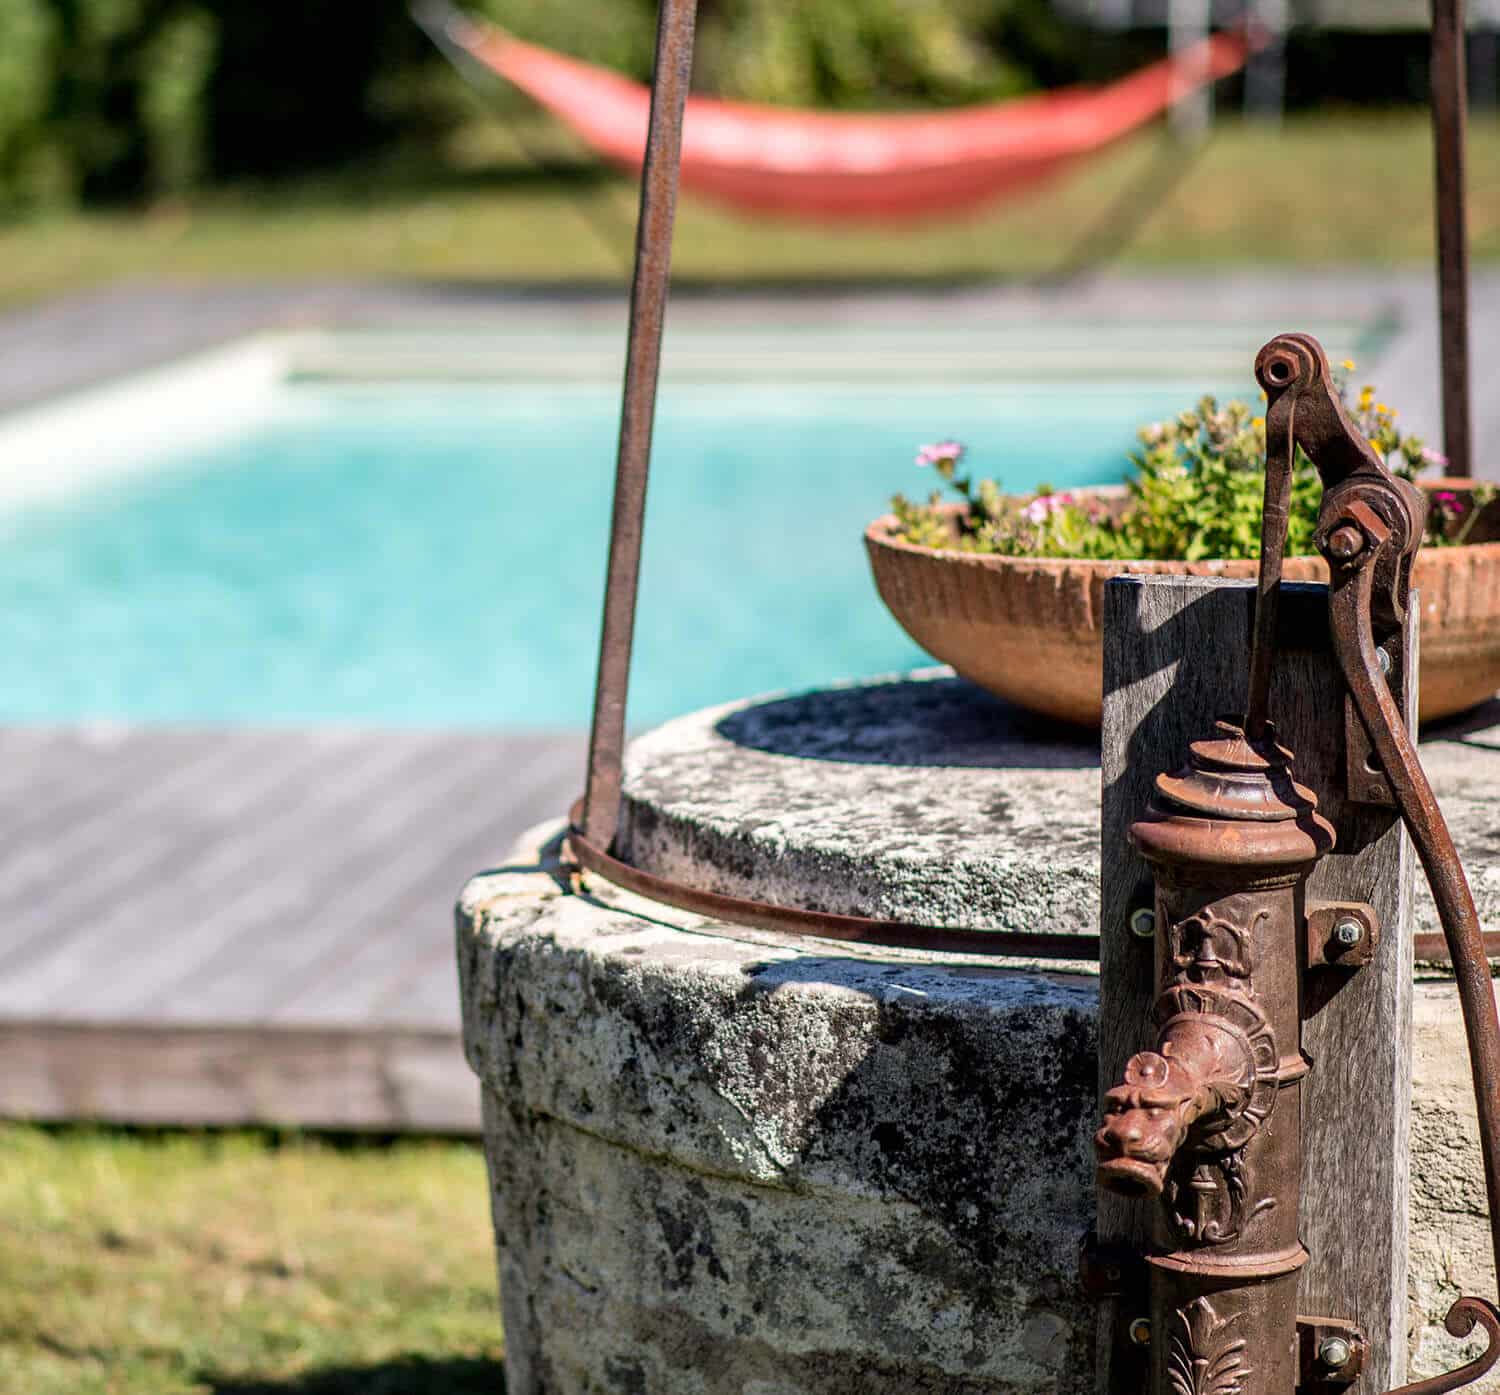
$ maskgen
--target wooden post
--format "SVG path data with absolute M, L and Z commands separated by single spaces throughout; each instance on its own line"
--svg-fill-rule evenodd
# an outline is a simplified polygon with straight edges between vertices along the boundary
M 1382 938 L 1376 962 L 1355 975 L 1304 1023 L 1304 1048 L 1313 1066 L 1304 1088 L 1303 1241 L 1310 1253 L 1298 1295 L 1300 1313 L 1357 1320 L 1371 1342 L 1360 1388 L 1385 1391 L 1406 1381 L 1408 1144 L 1410 1104 L 1413 852 L 1395 811 L 1344 802 L 1344 689 L 1327 642 L 1327 589 L 1321 585 L 1287 584 L 1281 604 L 1282 646 L 1272 690 L 1271 710 L 1280 741 L 1296 754 L 1296 778 L 1315 792 L 1338 837 L 1337 849 L 1321 862 L 1308 888 L 1311 899 L 1368 901 L 1379 914 Z M 1102 777 L 1100 1089 L 1116 1082 L 1128 1056 L 1151 1045 L 1152 943 L 1130 933 L 1130 912 L 1152 903 L 1149 872 L 1126 838 L 1127 827 L 1144 812 L 1156 774 L 1182 765 L 1189 740 L 1210 734 L 1214 718 L 1244 711 L 1255 584 L 1203 578 L 1130 576 L 1105 585 Z M 1139 1356 L 1127 1338 L 1136 1300 L 1129 1296 L 1104 1303 L 1100 1332 L 1098 1389 L 1106 1395 L 1139 1388 Z M 1149 1228 L 1148 1203 L 1101 1195 L 1097 1228 L 1101 1242 L 1139 1245 Z M 1416 709 L 1416 603 L 1411 608 L 1404 710 L 1414 726 Z

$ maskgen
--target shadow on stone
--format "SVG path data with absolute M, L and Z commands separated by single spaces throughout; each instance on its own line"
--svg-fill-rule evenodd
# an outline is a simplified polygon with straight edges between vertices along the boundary
M 406 1357 L 371 1365 L 328 1367 L 283 1380 L 204 1377 L 205 1387 L 215 1395 L 505 1395 L 506 1383 L 502 1363 L 484 1358 L 450 1358 Z
M 1492 699 L 1468 711 L 1439 721 L 1425 724 L 1421 730 L 1420 736 L 1423 741 L 1443 740 L 1453 741 L 1487 750 L 1500 749 L 1493 736 L 1493 728 L 1500 724 L 1500 699 Z M 1488 733 L 1488 739 L 1482 740 L 1471 739 L 1475 733 Z
M 773 754 L 841 763 L 940 768 L 977 768 L 1012 767 L 1070 769 L 1094 767 L 1100 762 L 1097 732 L 1052 721 L 1005 703 L 963 679 L 936 677 L 857 685 L 777 698 L 736 710 L 717 723 L 716 732 L 731 743 Z

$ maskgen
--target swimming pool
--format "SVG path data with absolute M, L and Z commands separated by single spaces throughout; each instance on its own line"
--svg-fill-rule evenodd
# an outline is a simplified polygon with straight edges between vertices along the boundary
M 278 379 L 246 413 L 223 412 L 222 429 L 159 433 L 147 459 L 0 505 L 1 721 L 231 721 L 573 726 L 586 722 L 593 684 L 619 389 L 600 372 L 582 380 L 349 382 L 325 373 Z M 747 693 L 898 669 L 927 661 L 884 612 L 869 578 L 860 532 L 896 489 L 923 492 L 930 483 L 911 463 L 917 443 L 950 434 L 971 443 L 973 467 L 1017 490 L 1119 479 L 1136 423 L 1170 413 L 1224 382 L 1190 376 L 1093 382 L 880 380 L 869 384 L 773 376 L 774 361 L 744 382 L 668 381 L 659 410 L 631 704 L 637 724 Z

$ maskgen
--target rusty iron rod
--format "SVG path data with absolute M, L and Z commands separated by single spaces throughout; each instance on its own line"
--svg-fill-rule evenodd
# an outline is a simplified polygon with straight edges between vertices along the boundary
M 1269 403 L 1265 418 L 1266 444 L 1266 473 L 1263 500 L 1262 541 L 1252 641 L 1247 707 L 1244 723 L 1245 736 L 1252 742 L 1268 739 L 1269 693 L 1276 651 L 1276 636 L 1284 553 L 1289 523 L 1290 494 L 1295 461 L 1295 442 L 1292 419 L 1294 399 L 1288 396 Z
M 1468 1045 L 1484 1175 L 1492 1252 L 1500 1264 L 1500 1021 L 1480 920 L 1458 853 L 1396 703 L 1380 672 L 1370 620 L 1374 565 L 1365 565 L 1349 578 L 1335 578 L 1331 593 L 1330 617 L 1336 652 L 1353 700 L 1396 797 L 1397 805 L 1425 872 L 1447 942 Z M 1444 1324 L 1452 1336 L 1467 1336 L 1477 1324 L 1484 1326 L 1489 1342 L 1481 1357 L 1458 1368 L 1399 1388 L 1388 1395 L 1442 1395 L 1480 1378 L 1500 1360 L 1500 1313 L 1490 1301 L 1462 1295 L 1451 1307 Z
M 1449 462 L 1446 473 L 1468 477 L 1473 473 L 1469 360 L 1469 265 L 1465 202 L 1465 141 L 1467 106 L 1465 0 L 1433 0 L 1430 75 L 1436 174 L 1436 206 L 1444 447 Z
M 588 762 L 584 825 L 591 841 L 606 849 L 611 843 L 618 823 L 626 726 L 626 711 L 662 334 L 669 285 L 672 237 L 679 180 L 683 120 L 691 75 L 696 19 L 696 0 L 661 0 L 647 142 L 643 166 L 607 575 Z

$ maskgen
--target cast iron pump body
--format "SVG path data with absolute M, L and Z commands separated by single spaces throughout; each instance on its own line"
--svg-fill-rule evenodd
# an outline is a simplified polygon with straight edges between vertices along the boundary
M 1299 1240 L 1303 988 L 1307 962 L 1307 878 L 1335 839 L 1311 792 L 1295 781 L 1293 754 L 1279 745 L 1267 711 L 1295 449 L 1300 446 L 1319 471 L 1325 491 L 1314 541 L 1330 568 L 1330 629 L 1333 647 L 1350 698 L 1349 767 L 1363 770 L 1349 795 L 1398 807 L 1433 889 L 1454 965 L 1473 1067 L 1494 1249 L 1500 1257 L 1500 1030 L 1478 919 L 1461 865 L 1388 683 L 1409 601 L 1411 564 L 1423 537 L 1427 507 L 1419 489 L 1392 475 L 1345 414 L 1321 346 L 1308 335 L 1286 334 L 1264 346 L 1255 373 L 1267 396 L 1265 509 L 1248 706 L 1242 722 L 1221 721 L 1214 736 L 1193 743 L 1183 769 L 1158 777 L 1151 806 L 1129 834 L 1154 873 L 1156 926 L 1155 1047 L 1130 1058 L 1121 1080 L 1106 1092 L 1097 1143 L 1099 1185 L 1155 1204 L 1149 1271 L 1152 1395 L 1231 1391 L 1238 1395 L 1293 1395 L 1299 1384 L 1297 1274 L 1308 1257 Z M 1476 1380 L 1500 1358 L 1500 1311 L 1489 1301 L 1465 1296 L 1452 1306 L 1445 1325 L 1458 1337 L 1482 1323 L 1490 1340 L 1482 1356 L 1451 1372 L 1402 1388 L 1396 1395 L 1436 1395 Z

